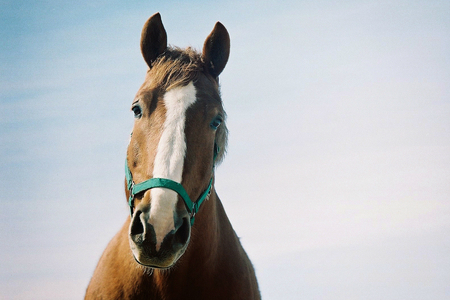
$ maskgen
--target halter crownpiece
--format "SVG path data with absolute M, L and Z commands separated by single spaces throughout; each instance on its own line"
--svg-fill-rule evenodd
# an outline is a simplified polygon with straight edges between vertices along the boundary
M 183 186 L 179 183 L 170 179 L 164 178 L 152 178 L 137 184 L 133 183 L 132 175 L 128 165 L 127 158 L 125 161 L 125 172 L 127 184 L 127 188 L 130 195 L 128 200 L 128 204 L 130 208 L 130 213 L 131 217 L 133 216 L 134 204 L 134 199 L 137 194 L 150 189 L 155 188 L 166 188 L 174 191 L 181 196 L 183 200 L 187 210 L 190 215 L 190 219 L 191 227 L 194 223 L 195 217 L 201 205 L 210 195 L 212 186 L 213 178 L 210 179 L 208 186 L 206 189 L 195 202 L 192 201 Z M 214 171 L 214 163 L 219 152 L 219 146 L 214 142 L 213 169 Z

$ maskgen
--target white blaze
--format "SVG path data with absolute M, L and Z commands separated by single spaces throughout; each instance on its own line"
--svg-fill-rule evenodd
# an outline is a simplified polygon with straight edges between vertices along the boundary
M 185 125 L 186 111 L 196 100 L 196 90 L 192 82 L 186 86 L 174 88 L 167 92 L 164 96 L 164 102 L 166 109 L 166 117 L 162 134 L 158 146 L 154 163 L 153 178 L 166 178 L 181 183 L 186 150 L 185 131 Z M 153 225 L 157 240 L 156 249 L 159 250 L 162 241 L 168 232 L 174 229 L 174 222 L 173 215 L 178 198 L 178 194 L 174 191 L 162 188 L 153 188 L 151 191 L 151 203 L 150 218 L 149 222 Z

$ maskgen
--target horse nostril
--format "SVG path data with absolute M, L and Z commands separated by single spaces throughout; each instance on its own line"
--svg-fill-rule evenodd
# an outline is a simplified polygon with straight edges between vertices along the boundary
M 187 218 L 183 218 L 182 224 L 181 225 L 176 232 L 176 237 L 179 243 L 184 245 L 188 240 L 189 239 L 190 231 L 190 220 Z
M 136 211 L 133 217 L 132 224 L 130 230 L 130 234 L 133 238 L 134 241 L 134 237 L 141 235 L 144 233 L 144 227 L 141 220 L 140 216 L 142 213 L 140 210 Z

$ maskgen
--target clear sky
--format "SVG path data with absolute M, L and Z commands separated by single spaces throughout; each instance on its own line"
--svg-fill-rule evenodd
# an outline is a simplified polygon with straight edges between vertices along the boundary
M 264 299 L 450 299 L 450 1 L 405 1 L 114 1 L 2 1 L 0 12 L 0 263 L 0 299 L 81 299 L 105 245 L 122 225 L 128 213 L 123 188 L 123 162 L 133 119 L 130 109 L 131 102 L 144 77 L 146 67 L 139 51 L 140 32 L 146 19 L 157 11 L 161 13 L 170 45 L 200 47 L 217 20 L 226 25 L 231 37 L 231 57 L 220 81 L 230 132 L 228 155 L 217 170 L 216 187 L 234 227 L 255 266 Z

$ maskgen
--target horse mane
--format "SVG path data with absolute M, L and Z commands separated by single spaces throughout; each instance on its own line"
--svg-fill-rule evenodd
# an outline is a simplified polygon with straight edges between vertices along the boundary
M 178 47 L 169 46 L 162 55 L 161 55 L 151 64 L 151 79 L 156 85 L 167 91 L 176 87 L 188 85 L 191 81 L 196 82 L 201 74 L 207 74 L 207 68 L 201 54 L 193 48 L 189 47 L 182 49 Z M 220 164 L 225 156 L 228 138 L 228 130 L 226 126 L 226 114 L 223 110 L 223 121 L 217 130 L 216 135 L 216 142 L 219 148 L 219 152 L 216 158 L 216 164 Z M 223 105 L 220 96 L 220 89 L 218 88 L 220 103 Z

